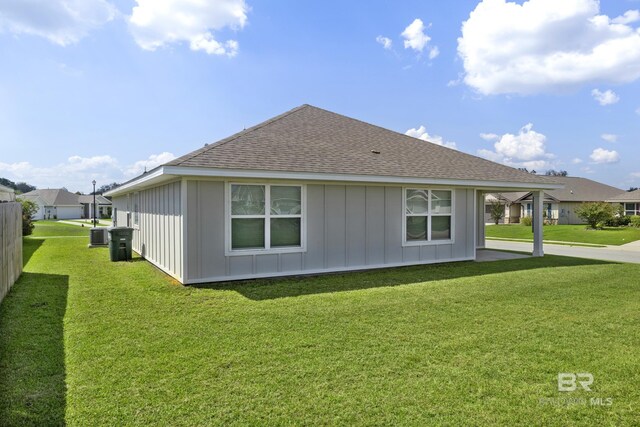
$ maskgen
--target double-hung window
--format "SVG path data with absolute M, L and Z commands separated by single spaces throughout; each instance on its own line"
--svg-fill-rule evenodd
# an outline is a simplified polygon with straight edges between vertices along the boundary
M 229 223 L 230 237 L 230 251 L 271 250 L 277 251 L 300 250 L 304 247 L 303 236 L 303 187 L 298 185 L 242 184 L 231 184 L 229 189 L 230 207 Z
M 452 191 L 448 190 L 413 189 L 404 189 L 404 242 L 407 244 L 419 244 L 427 242 L 436 242 L 452 241 L 453 218 Z
M 630 216 L 637 215 L 639 210 L 640 210 L 640 204 L 632 203 L 625 203 L 625 215 Z
M 140 208 L 139 205 L 139 201 L 140 197 L 138 192 L 135 192 L 133 196 L 133 224 L 135 227 L 139 226 L 139 212 Z

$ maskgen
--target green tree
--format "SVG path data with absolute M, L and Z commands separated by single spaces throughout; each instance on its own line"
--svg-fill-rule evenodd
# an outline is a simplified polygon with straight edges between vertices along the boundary
M 32 218 L 34 214 L 38 211 L 38 205 L 34 202 L 29 200 L 23 199 L 18 199 L 22 206 L 22 224 L 23 236 L 31 235 L 33 230 L 34 226 Z
M 505 210 L 504 205 L 503 205 L 498 201 L 500 200 L 492 200 L 489 202 L 490 206 L 490 216 L 496 225 L 498 225 L 500 220 L 504 217 Z
M 591 229 L 599 229 L 603 228 L 605 222 L 612 220 L 616 213 L 616 209 L 612 204 L 604 202 L 591 202 L 587 203 L 584 203 L 575 210 L 576 214 L 588 224 Z

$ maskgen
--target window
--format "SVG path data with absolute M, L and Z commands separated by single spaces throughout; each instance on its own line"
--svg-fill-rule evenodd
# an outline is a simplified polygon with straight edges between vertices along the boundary
M 133 198 L 133 222 L 134 226 L 138 226 L 139 224 L 139 193 L 135 192 Z
M 439 242 L 452 240 L 452 215 L 453 211 L 452 198 L 452 191 L 448 190 L 405 189 L 404 200 L 404 240 L 406 244 L 419 244 L 427 242 Z
M 638 214 L 638 210 L 640 210 L 640 204 L 632 203 L 625 203 L 625 215 L 630 216 L 636 215 Z
M 229 194 L 230 204 L 230 250 L 235 251 L 260 250 L 299 250 L 303 248 L 303 186 L 276 185 L 231 184 Z

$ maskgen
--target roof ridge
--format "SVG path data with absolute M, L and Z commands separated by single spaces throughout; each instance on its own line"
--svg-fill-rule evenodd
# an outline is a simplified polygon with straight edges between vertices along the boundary
M 166 163 L 168 165 L 178 165 L 195 157 L 204 153 L 233 141 L 241 136 L 246 135 L 273 123 L 303 109 L 311 106 L 305 103 L 281 114 L 266 120 L 232 135 L 210 144 L 208 144 L 197 150 Z

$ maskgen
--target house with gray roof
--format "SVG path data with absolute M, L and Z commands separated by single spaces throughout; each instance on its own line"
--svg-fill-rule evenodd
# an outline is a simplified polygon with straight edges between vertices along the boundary
M 622 190 L 618 188 L 585 178 L 563 176 L 565 177 L 554 177 L 555 181 L 565 184 L 563 188 L 544 191 L 543 209 L 545 218 L 552 222 L 559 224 L 581 224 L 585 223 L 576 215 L 576 209 L 584 202 L 602 202 L 620 194 Z M 491 200 L 497 199 L 502 200 L 509 212 L 509 219 L 505 222 L 516 223 L 523 217 L 531 217 L 533 213 L 533 196 L 531 192 L 507 192 L 505 193 L 495 193 L 487 196 L 486 207 L 490 204 Z
M 65 189 L 38 189 L 27 193 L 21 194 L 19 198 L 30 200 L 34 202 L 38 205 L 38 210 L 34 215 L 33 219 L 39 220 L 44 219 L 77 219 L 82 217 L 82 207 L 76 194 L 70 192 Z
M 96 195 L 95 200 L 96 218 L 100 219 L 103 218 L 111 218 L 111 208 L 112 204 L 111 201 L 102 195 Z M 94 215 L 94 195 L 79 195 L 78 199 L 83 208 L 83 218 L 87 218 L 91 219 Z
M 640 189 L 629 192 L 624 192 L 616 195 L 608 199 L 607 202 L 614 203 L 622 205 L 624 210 L 624 214 L 629 216 L 636 215 L 640 215 Z
M 533 192 L 536 209 L 534 255 L 542 256 L 542 192 L 563 188 L 555 178 L 538 176 L 312 106 L 303 105 L 215 143 L 207 145 L 141 175 L 104 195 L 111 196 L 117 225 L 129 225 L 134 228 L 133 247 L 140 255 L 184 284 L 342 271 L 468 260 L 475 260 L 477 248 L 484 248 L 484 194 L 511 191 Z
M 14 189 L 11 188 L 0 184 L 0 203 L 5 202 L 10 202 L 15 201 L 16 198 Z

